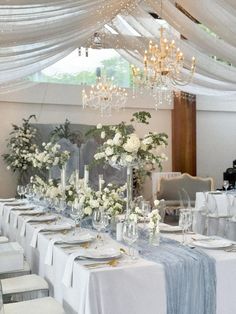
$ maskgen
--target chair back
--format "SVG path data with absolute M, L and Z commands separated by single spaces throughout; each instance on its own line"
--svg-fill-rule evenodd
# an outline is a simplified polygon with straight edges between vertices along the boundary
M 172 178 L 167 179 L 165 178 L 161 178 L 160 183 L 160 190 L 157 194 L 157 198 L 160 199 L 171 200 L 171 201 L 175 200 L 179 200 L 179 191 L 183 190 L 184 189 L 187 193 L 191 201 L 195 201 L 196 196 L 196 192 L 200 192 L 209 191 L 213 190 L 213 180 L 212 178 L 208 178 L 194 177 L 186 173 L 185 173 L 180 176 Z

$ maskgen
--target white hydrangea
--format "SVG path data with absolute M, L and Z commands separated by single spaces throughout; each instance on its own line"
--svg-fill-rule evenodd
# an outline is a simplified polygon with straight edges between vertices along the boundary
M 123 147 L 126 151 L 130 153 L 137 152 L 140 147 L 141 144 L 140 141 L 139 137 L 134 133 L 130 134 L 128 138 L 126 143 L 123 146 Z

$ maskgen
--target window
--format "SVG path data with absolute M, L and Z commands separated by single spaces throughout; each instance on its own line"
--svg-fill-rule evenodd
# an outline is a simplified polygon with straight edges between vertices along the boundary
M 88 57 L 85 56 L 85 50 L 82 48 L 80 57 L 77 49 L 71 53 L 71 54 L 42 71 L 31 76 L 30 79 L 36 82 L 47 82 L 51 83 L 74 84 L 91 85 L 96 83 L 96 77 L 102 73 L 108 77 L 114 77 L 114 82 L 121 87 L 130 87 L 131 81 L 130 67 L 128 62 L 123 58 L 113 49 L 88 49 Z

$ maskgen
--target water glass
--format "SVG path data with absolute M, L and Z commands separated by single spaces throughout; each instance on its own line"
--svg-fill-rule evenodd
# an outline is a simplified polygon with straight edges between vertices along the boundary
M 144 217 L 147 218 L 149 213 L 150 213 L 151 209 L 150 202 L 148 201 L 142 201 L 141 204 L 141 209 Z
M 92 218 L 92 222 L 93 228 L 97 230 L 98 232 L 97 238 L 100 239 L 102 239 L 100 234 L 103 229 L 105 229 L 109 222 L 107 214 L 105 213 L 103 208 L 99 208 L 93 212 Z
M 191 227 L 192 223 L 192 211 L 188 209 L 182 209 L 180 210 L 179 219 L 179 225 L 182 229 L 182 236 L 183 234 L 182 244 L 186 245 L 186 231 Z
M 21 200 L 22 198 L 22 197 L 24 189 L 23 185 L 17 185 L 17 192 L 20 197 Z
M 74 220 L 74 230 L 73 234 L 75 237 L 76 233 L 76 230 L 78 231 L 81 229 L 76 229 L 77 225 L 80 228 L 79 223 L 80 225 L 80 222 L 83 217 L 84 213 L 84 208 L 82 203 L 81 205 L 78 201 L 74 201 L 71 207 L 70 217 Z
M 123 239 L 129 246 L 129 254 L 133 260 L 135 258 L 134 253 L 133 249 L 132 251 L 133 251 L 131 255 L 131 248 L 132 244 L 136 242 L 138 238 L 138 226 L 136 222 L 132 221 L 125 221 L 123 225 Z

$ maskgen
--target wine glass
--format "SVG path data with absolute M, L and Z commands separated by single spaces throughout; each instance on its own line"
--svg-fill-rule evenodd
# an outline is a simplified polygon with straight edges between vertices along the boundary
M 148 201 L 143 201 L 145 200 L 141 201 L 141 208 L 145 221 L 146 219 L 147 218 L 149 213 L 150 213 L 151 209 L 150 202 Z
M 80 204 L 77 200 L 73 202 L 71 208 L 70 216 L 74 221 L 74 229 L 73 234 L 75 237 L 76 233 L 76 228 L 78 226 L 80 228 L 79 224 L 81 220 L 83 217 L 84 213 L 83 208 L 84 210 L 83 204 Z M 79 232 L 80 229 L 77 230 Z
M 100 209 L 96 209 L 93 213 L 92 220 L 92 224 L 93 226 L 98 232 L 97 238 L 102 240 L 101 233 L 102 229 L 104 229 L 108 224 L 108 216 L 104 213 L 104 209 L 102 208 L 98 208 Z
M 134 250 L 131 255 L 131 245 L 137 241 L 138 237 L 138 227 L 136 222 L 134 221 L 126 221 L 123 226 L 123 238 L 125 242 L 129 245 L 129 254 L 133 260 L 135 258 L 134 255 Z
M 228 180 L 224 180 L 223 183 L 224 190 L 227 191 L 229 187 L 229 181 Z
M 20 199 L 22 199 L 23 191 L 23 186 L 21 185 L 17 185 L 17 192 L 20 197 Z
M 34 193 L 33 190 L 32 186 L 29 184 L 25 187 L 25 195 L 29 203 L 31 201 Z
M 185 245 L 186 243 L 186 232 L 190 227 L 192 223 L 192 214 L 191 210 L 187 209 L 182 209 L 180 210 L 179 219 L 179 225 L 182 229 L 182 236 L 183 234 L 182 244 Z

